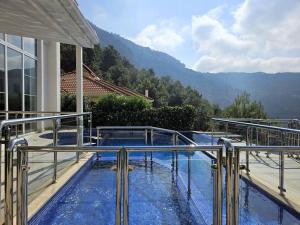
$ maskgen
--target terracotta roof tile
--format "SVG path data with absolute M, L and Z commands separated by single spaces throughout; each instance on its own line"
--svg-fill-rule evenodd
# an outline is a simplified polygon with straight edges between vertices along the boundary
M 152 99 L 143 95 L 139 93 L 126 88 L 117 86 L 99 78 L 92 70 L 85 65 L 83 65 L 83 87 L 84 95 L 91 96 L 99 96 L 111 93 L 114 93 L 127 96 L 140 96 L 152 101 Z M 75 94 L 76 92 L 76 73 L 74 70 L 73 72 L 69 72 L 61 75 L 61 93 L 66 93 Z

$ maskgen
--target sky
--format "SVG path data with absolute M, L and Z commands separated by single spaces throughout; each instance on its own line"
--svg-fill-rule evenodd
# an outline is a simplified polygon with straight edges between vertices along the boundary
M 170 54 L 192 69 L 203 72 L 266 72 L 270 73 L 283 72 L 300 72 L 300 0 L 168 0 L 78 0 L 79 7 L 86 18 L 104 30 L 118 34 L 140 45 Z

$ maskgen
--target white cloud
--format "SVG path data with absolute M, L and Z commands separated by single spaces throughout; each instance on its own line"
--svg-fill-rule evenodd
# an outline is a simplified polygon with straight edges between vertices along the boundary
M 131 39 L 138 44 L 143 45 L 141 46 L 149 47 L 156 50 L 164 51 L 168 52 L 173 50 L 179 46 L 184 42 L 183 34 L 185 33 L 188 28 L 186 27 L 182 27 L 184 28 L 178 30 L 172 20 L 166 20 L 162 21 L 158 24 L 156 24 L 150 25 L 144 28 L 136 37 L 132 38 Z
M 194 65 L 194 69 L 201 71 L 217 72 L 228 71 L 238 71 L 253 72 L 257 71 L 272 72 L 282 72 L 286 71 L 293 72 L 300 72 L 300 0 L 245 0 L 233 13 L 233 17 L 234 21 L 232 26 L 225 26 L 220 18 L 221 11 L 224 7 L 220 7 L 200 16 L 193 16 L 192 21 L 192 35 L 195 46 L 197 50 L 201 55 L 199 59 Z

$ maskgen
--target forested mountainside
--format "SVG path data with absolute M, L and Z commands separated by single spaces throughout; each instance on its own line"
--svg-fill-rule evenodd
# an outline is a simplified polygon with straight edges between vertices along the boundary
M 252 98 L 262 102 L 269 116 L 281 118 L 300 118 L 300 73 L 280 73 L 276 74 L 256 73 L 203 73 L 194 71 L 185 67 L 185 65 L 170 55 L 144 47 L 138 45 L 116 34 L 110 33 L 92 24 L 99 37 L 101 47 L 105 47 L 111 45 L 124 57 L 137 68 L 153 69 L 154 73 L 161 77 L 167 75 L 171 78 L 179 81 L 184 85 L 189 85 L 199 91 L 206 99 L 215 104 L 225 107 L 232 103 L 235 97 L 245 91 L 249 92 Z

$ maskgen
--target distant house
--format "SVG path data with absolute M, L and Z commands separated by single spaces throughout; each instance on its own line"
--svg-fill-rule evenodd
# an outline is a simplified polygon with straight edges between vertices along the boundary
M 130 96 L 136 96 L 145 98 L 146 100 L 153 101 L 150 97 L 146 97 L 146 96 L 139 93 L 126 88 L 115 85 L 100 78 L 87 66 L 83 64 L 83 92 L 85 96 L 96 97 L 102 96 L 106 94 L 114 93 L 119 95 Z M 62 74 L 61 79 L 61 94 L 67 93 L 72 94 L 76 94 L 76 72 L 75 71 Z

